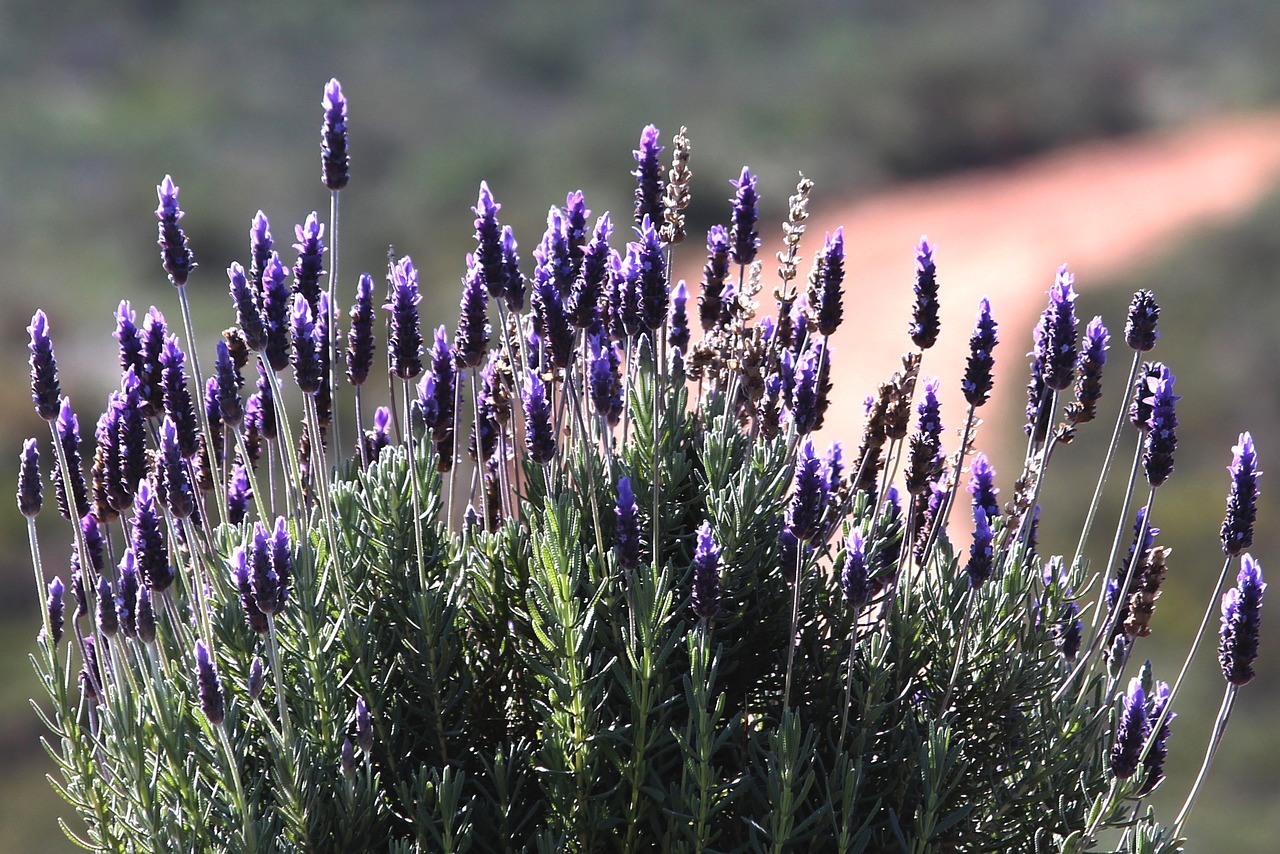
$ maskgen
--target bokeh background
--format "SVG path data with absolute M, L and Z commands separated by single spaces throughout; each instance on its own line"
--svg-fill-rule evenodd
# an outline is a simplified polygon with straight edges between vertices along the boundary
M 938 236 L 943 305 L 959 305 L 949 332 L 961 341 L 985 286 L 1023 295 L 1002 312 L 1004 381 L 979 443 L 1004 461 L 1006 497 L 1020 447 L 1021 374 L 1032 322 L 1061 256 L 1011 289 L 1001 258 L 1023 251 L 1028 222 L 1042 244 L 1105 245 L 1110 249 L 1081 282 L 1080 314 L 1101 314 L 1118 333 L 1133 288 L 1152 287 L 1164 308 L 1158 356 L 1173 367 L 1183 399 L 1178 472 L 1163 492 L 1156 520 L 1175 555 L 1152 635 L 1137 648 L 1166 679 L 1175 675 L 1221 562 L 1217 538 L 1231 446 L 1243 428 L 1255 432 L 1264 471 L 1279 459 L 1280 196 L 1273 191 L 1278 158 L 1233 132 L 1242 118 L 1266 122 L 1280 106 L 1280 6 L 1269 0 L 812 0 L 803 3 L 719 2 L 312 2 L 142 0 L 64 4 L 0 0 L 0 352 L 13 380 L 0 390 L 0 482 L 13 484 L 21 438 L 47 435 L 28 404 L 25 326 L 37 306 L 49 312 L 64 383 L 87 433 L 115 382 L 113 312 L 120 298 L 177 312 L 155 248 L 154 187 L 167 172 L 181 185 L 186 227 L 201 266 L 191 281 L 198 330 L 205 343 L 232 320 L 222 268 L 245 253 L 249 220 L 259 207 L 270 214 L 279 244 L 308 212 L 326 206 L 318 154 L 321 86 L 337 75 L 351 101 L 353 179 L 343 194 L 342 286 L 352 290 L 356 272 L 383 270 L 388 245 L 415 256 L 433 323 L 453 321 L 478 181 L 488 179 L 528 255 L 550 206 L 580 187 L 594 210 L 630 211 L 632 152 L 641 126 L 689 127 L 694 148 L 691 232 L 724 218 L 731 179 L 745 162 L 760 176 L 766 252 L 778 249 L 778 225 L 799 170 L 815 180 L 814 221 L 870 223 L 845 239 L 898 258 L 896 275 L 852 266 L 843 359 L 857 360 L 858 327 L 905 329 L 906 316 L 882 316 L 873 294 L 910 288 L 913 246 L 944 195 L 983 228 L 966 239 L 984 251 L 992 273 L 948 282 L 947 256 L 963 249 Z M 66 810 L 42 777 L 53 771 L 30 700 L 37 690 L 27 659 L 39 622 L 22 517 L 14 510 L 0 515 L 0 767 L 0 851 L 71 850 L 55 822 Z M 1198 842 L 1271 852 L 1280 836 L 1280 730 L 1272 724 L 1280 687 L 1280 640 L 1267 633 L 1257 681 L 1244 690 L 1212 776 L 1187 829 Z M 1222 686 L 1209 641 L 1179 699 L 1166 783 L 1152 800 L 1171 821 L 1200 762 Z M 1071 550 L 1109 427 L 1100 423 L 1065 450 L 1046 497 L 1043 552 Z M 1140 238 L 1118 229 L 1109 187 L 1125 163 L 1152 167 L 1150 191 L 1191 210 L 1174 226 Z M 1217 183 L 1216 172 L 1158 160 L 1185 129 L 1217 128 L 1223 169 L 1252 165 L 1251 186 L 1208 216 L 1193 203 Z M 991 190 L 1107 156 L 1110 170 L 1062 172 L 1078 210 L 1064 212 L 1051 184 L 1002 223 Z M 1280 572 L 1277 505 L 1266 476 L 1255 556 Z M 69 534 L 51 511 L 40 524 L 48 572 L 64 572 Z M 1118 339 L 1104 411 L 1114 413 L 1127 354 Z M 901 215 L 890 228 L 860 205 L 888 200 Z M 833 435 L 855 442 L 861 426 L 852 415 L 831 425 Z M 840 387 L 850 413 L 873 386 Z M 1092 551 L 1103 550 L 1114 522 L 1105 509 Z M 926 371 L 956 382 L 957 366 L 926 362 Z M 1091 175 L 1110 220 L 1088 205 Z M 684 255 L 685 270 L 700 265 L 697 237 Z

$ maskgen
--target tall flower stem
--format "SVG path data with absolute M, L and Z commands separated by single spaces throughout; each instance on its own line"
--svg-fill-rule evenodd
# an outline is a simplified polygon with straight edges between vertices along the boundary
M 219 507 L 219 518 L 225 523 L 227 511 L 224 480 L 221 475 L 215 456 L 212 430 L 203 406 L 195 406 L 208 452 L 211 477 L 213 481 Z M 195 333 L 185 284 L 177 287 L 187 346 L 187 351 L 190 355 L 196 388 L 202 395 L 205 385 L 195 344 Z
M 1221 706 L 1214 725 L 1204 760 L 1190 792 L 1173 825 L 1172 838 L 1180 837 L 1182 828 L 1197 798 L 1227 726 L 1239 686 L 1233 683 L 1228 683 Z
M 1102 571 L 1104 575 L 1114 565 L 1123 537 L 1123 533 L 1128 523 L 1128 514 L 1137 477 L 1143 442 L 1140 436 L 1137 443 L 1126 489 L 1122 501 L 1116 529 L 1107 562 Z M 1091 629 L 1096 628 L 1101 615 L 1104 609 L 1106 592 L 1104 583 L 1099 593 L 1097 605 L 1091 623 Z
M 1068 566 L 1073 569 L 1083 554 L 1101 498 L 1101 494 L 1108 477 L 1128 409 L 1127 396 L 1122 396 L 1119 410 L 1101 470 L 1072 561 Z M 1141 353 L 1135 352 L 1129 375 L 1124 388 L 1129 389 L 1133 388 L 1139 368 Z
M 966 593 L 965 610 L 960 633 L 955 650 L 955 657 L 947 688 L 944 694 L 939 710 L 939 714 L 946 714 L 951 696 L 957 683 L 963 660 L 974 609 L 977 590 L 970 586 Z
M 971 404 L 967 414 L 964 428 L 961 435 L 961 443 L 958 451 L 951 481 L 941 510 L 933 521 L 920 562 L 922 568 L 928 566 L 936 543 L 946 530 L 958 490 L 965 459 L 970 442 L 976 415 L 976 407 Z
M 289 752 L 293 746 L 293 731 L 284 692 L 284 682 L 280 659 L 277 637 L 277 628 L 274 616 L 270 616 L 268 620 L 268 631 L 267 635 L 268 649 L 268 656 L 273 675 L 282 735 L 284 740 L 284 752 Z
M 258 485 L 255 467 L 250 463 L 247 446 L 240 428 L 236 427 L 231 430 L 234 435 L 237 449 L 241 458 L 244 462 L 244 466 L 251 490 L 253 492 L 255 505 L 260 519 L 265 521 L 268 517 L 266 506 Z
M 357 447 L 362 469 L 367 469 L 369 465 L 368 450 L 365 443 L 364 434 L 364 426 L 362 412 L 362 386 L 356 385 L 354 391 L 355 420 L 357 439 Z
M 251 853 L 258 851 L 258 843 L 251 813 L 246 797 L 239 770 L 236 753 L 232 747 L 225 725 L 221 723 L 214 727 L 217 733 L 224 760 L 232 778 L 232 793 L 237 810 L 241 813 L 243 824 L 242 830 L 244 850 Z
M 34 518 L 28 516 L 28 532 L 30 551 L 34 569 L 37 597 L 42 601 L 47 594 L 44 577 L 36 527 Z M 47 608 L 41 607 L 43 634 L 52 643 L 50 622 Z
M 858 638 L 858 613 L 854 612 L 849 641 L 849 652 L 846 667 L 845 692 L 841 712 L 840 736 L 836 744 L 838 751 L 843 751 L 847 733 L 848 715 L 852 697 L 853 668 L 854 664 Z
M 337 526 L 334 520 L 330 497 L 330 476 L 324 444 L 318 421 L 318 414 L 314 396 L 304 393 L 304 409 L 309 431 L 314 438 L 312 446 L 315 450 L 315 460 L 313 470 L 317 479 L 316 502 L 320 508 L 323 519 L 324 535 L 330 558 L 329 563 L 334 575 L 341 605 L 345 608 L 351 603 L 346 582 L 346 574 L 338 558 L 337 537 Z M 324 590 L 325 585 L 322 581 L 319 589 Z M 419 527 L 415 521 L 415 531 Z
M 282 467 L 285 477 L 283 488 L 287 515 L 293 516 L 296 508 L 300 509 L 302 504 L 300 492 L 301 482 L 301 475 L 290 424 L 288 419 L 278 375 L 270 365 L 265 363 L 265 372 L 275 403 L 278 434 L 283 441 L 282 454 Z
M 784 704 L 784 713 L 790 709 L 791 687 L 794 662 L 800 593 L 802 561 L 805 543 L 798 540 L 796 546 L 796 568 L 793 584 L 793 597 L 788 644 L 788 655 L 783 698 Z
M 328 316 L 326 320 L 329 337 L 329 345 L 330 351 L 328 355 L 330 395 L 335 404 L 338 399 L 338 384 L 336 366 L 338 362 L 338 337 L 336 324 L 336 283 L 338 278 L 339 250 L 338 230 L 339 226 L 339 191 L 335 189 L 330 192 L 330 218 L 329 230 L 330 244 L 329 248 L 330 258 L 328 284 Z M 335 414 L 332 420 L 335 456 L 335 462 L 341 463 L 342 447 L 340 425 L 340 418 Z
M 413 523 L 418 574 L 423 589 L 427 587 L 424 551 L 422 539 L 422 513 L 417 474 L 418 468 L 415 438 L 410 421 L 410 397 L 411 391 L 410 380 L 404 378 L 403 385 L 405 416 L 405 432 L 407 439 L 406 461 L 411 490 L 412 504 L 414 516 Z M 452 473 L 451 476 L 450 499 L 450 509 L 452 509 Z M 456 469 L 456 464 L 450 470 Z

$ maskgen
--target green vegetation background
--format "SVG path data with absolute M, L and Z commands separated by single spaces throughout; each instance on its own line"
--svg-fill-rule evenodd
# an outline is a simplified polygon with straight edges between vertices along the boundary
M 743 162 L 760 175 L 767 216 L 776 222 L 799 169 L 817 181 L 816 205 L 903 179 L 1004 162 L 1072 142 L 1178 123 L 1191 117 L 1273 104 L 1280 96 L 1280 7 L 1268 0 L 973 0 L 944 4 L 914 0 L 574 2 L 233 2 L 0 0 L 0 295 L 6 303 L 0 348 L 13 381 L 0 388 L 0 483 L 13 483 L 20 439 L 44 430 L 31 413 L 24 367 L 27 322 L 36 306 L 50 313 L 64 381 L 87 433 L 115 376 L 112 314 L 120 298 L 172 307 L 154 249 L 154 186 L 167 171 L 178 181 L 199 269 L 192 281 L 199 335 L 207 342 L 230 320 L 222 268 L 243 253 L 249 219 L 262 207 L 285 244 L 290 225 L 325 203 L 317 152 L 321 85 L 337 75 L 352 102 L 353 182 L 343 201 L 343 276 L 382 269 L 388 244 L 415 255 L 428 296 L 427 318 L 452 316 L 478 179 L 490 180 L 527 251 L 541 231 L 544 211 L 568 190 L 582 188 L 596 211 L 628 209 L 630 153 L 643 123 L 654 122 L 668 135 L 687 124 L 695 146 L 694 231 L 717 216 Z M 1165 310 L 1159 356 L 1173 366 L 1184 399 L 1178 473 L 1158 513 L 1174 566 L 1151 638 L 1139 648 L 1171 679 L 1221 560 L 1215 543 L 1231 445 L 1242 428 L 1254 430 L 1265 471 L 1280 458 L 1280 391 L 1276 383 L 1280 338 L 1267 319 L 1280 317 L 1280 198 L 1245 222 L 1194 239 L 1172 256 L 1082 300 L 1081 314 L 1101 313 L 1116 330 L 1133 287 L 1153 287 Z M 27 702 L 35 688 L 27 660 L 38 622 L 21 516 L 0 512 L 0 721 L 0 851 L 67 850 L 54 822 L 63 806 L 41 777 L 53 767 L 36 745 L 40 730 Z M 1236 851 L 1273 850 L 1280 802 L 1280 733 L 1269 720 L 1280 691 L 1280 645 L 1268 616 L 1260 678 L 1245 691 L 1212 778 L 1187 829 L 1203 843 L 1228 841 Z M 1170 820 L 1198 765 L 1221 686 L 1207 651 L 1178 707 L 1168 780 L 1156 804 Z M 1046 511 L 1045 551 L 1069 549 L 1074 513 L 1083 516 L 1093 464 L 1055 466 Z M 1270 572 L 1280 572 L 1274 523 L 1280 512 L 1266 476 L 1256 553 Z M 47 512 L 43 544 L 50 573 L 65 565 L 64 528 Z M 1080 460 L 1096 458 L 1102 427 L 1065 450 Z

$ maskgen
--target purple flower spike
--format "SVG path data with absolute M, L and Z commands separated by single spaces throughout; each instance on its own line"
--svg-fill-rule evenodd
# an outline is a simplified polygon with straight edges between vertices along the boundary
M 1147 290 L 1139 290 L 1133 295 L 1126 321 L 1125 333 L 1126 345 L 1138 352 L 1145 352 L 1153 349 L 1159 336 L 1158 325 L 1160 310 L 1151 291 Z
M 668 342 L 670 346 L 684 350 L 688 348 L 690 336 L 686 306 L 688 298 L 688 290 L 684 280 L 679 280 L 671 295 L 671 309 L 668 327 Z
M 1228 683 L 1238 686 L 1246 685 L 1254 676 L 1252 665 L 1257 656 L 1261 606 L 1266 586 L 1260 565 L 1247 553 L 1242 556 L 1242 566 L 1237 577 L 1237 586 L 1228 590 L 1222 597 L 1222 621 L 1220 633 L 1219 658 L 1224 677 Z
M 326 187 L 332 191 L 338 191 L 348 184 L 350 162 L 347 135 L 347 102 L 338 79 L 334 78 L 325 85 L 322 101 L 324 116 L 321 135 L 322 179 Z
M 228 268 L 229 290 L 236 313 L 237 321 L 249 349 L 255 352 L 261 351 L 266 346 L 266 331 L 263 325 L 262 310 L 259 297 L 260 291 L 251 285 L 242 266 L 237 262 L 233 262 Z
M 792 417 L 798 435 L 806 435 L 816 429 L 819 423 L 818 399 L 819 395 L 820 375 L 818 362 L 820 357 L 818 346 L 809 346 L 800 358 L 795 370 L 792 397 Z M 786 376 L 784 372 L 784 394 Z
M 823 249 L 818 257 L 811 283 L 809 299 L 813 307 L 819 333 L 827 337 L 835 333 L 843 319 L 843 284 L 845 276 L 843 227 L 839 227 L 834 233 L 826 236 Z
M 971 493 L 973 506 L 983 510 L 988 521 L 992 522 L 998 518 L 1000 514 L 999 506 L 996 496 L 1000 490 L 994 486 L 995 471 L 985 454 L 978 451 L 970 468 L 971 475 L 967 489 Z
M 731 199 L 732 207 L 730 234 L 731 256 L 733 262 L 742 265 L 749 265 L 754 261 L 760 241 L 756 227 L 757 223 L 759 198 L 757 190 L 757 178 L 744 166 L 738 180 L 729 182 L 736 188 L 735 196 Z
M 243 464 L 233 470 L 228 486 L 227 499 L 228 521 L 232 524 L 241 524 L 246 517 L 253 498 L 253 493 L 251 488 L 247 469 Z
M 612 233 L 612 222 L 607 212 L 596 221 L 591 242 L 584 248 L 580 271 L 575 279 L 567 301 L 567 308 L 572 323 L 577 329 L 592 330 L 599 324 L 598 310 L 606 282 L 610 276 L 611 249 L 608 242 Z
M 233 550 L 230 561 L 231 574 L 237 591 L 247 627 L 253 632 L 264 635 L 269 633 L 270 625 L 266 614 L 258 607 L 253 586 L 253 575 L 248 551 L 244 547 L 238 546 Z
M 1084 339 L 1084 346 L 1079 356 L 1078 373 L 1075 389 L 1076 400 L 1078 407 L 1074 416 L 1075 423 L 1082 424 L 1093 420 L 1096 416 L 1098 402 L 1102 395 L 1101 379 L 1110 337 L 1107 329 L 1099 316 L 1095 316 L 1086 327 Z
M 994 364 L 993 351 L 998 341 L 997 335 L 998 325 L 992 317 L 990 303 L 984 297 L 980 302 L 978 314 L 974 330 L 970 338 L 969 351 L 965 373 L 962 382 L 962 390 L 967 403 L 975 407 L 981 406 L 987 401 L 993 385 L 992 372 Z
M 721 593 L 719 571 L 721 549 L 714 539 L 709 521 L 704 521 L 697 532 L 697 544 L 693 561 L 693 574 L 692 603 L 695 614 L 703 620 L 710 620 L 719 612 Z
M 369 449 L 369 458 L 371 462 L 376 461 L 381 450 L 390 444 L 391 413 L 389 407 L 378 407 L 374 412 L 372 438 Z M 440 443 L 436 443 L 438 448 Z
M 938 287 L 936 279 L 936 269 L 933 259 L 933 247 L 923 235 L 916 249 L 916 265 L 915 302 L 909 333 L 914 343 L 923 350 L 933 346 L 940 331 L 938 293 Z
M 456 360 L 453 348 L 450 344 L 445 327 L 441 325 L 436 329 L 433 340 L 431 374 L 434 379 L 434 419 L 427 422 L 433 431 L 436 443 L 442 442 L 453 429 L 455 392 L 457 380 Z M 424 416 L 433 405 L 424 401 Z
M 350 332 L 348 337 L 346 353 L 346 375 L 351 385 L 360 386 L 365 382 L 372 367 L 375 344 L 373 326 L 372 278 L 363 272 L 358 279 L 356 301 L 350 309 Z
M 417 273 L 409 256 L 405 256 L 392 267 L 389 276 L 392 294 L 391 301 L 383 306 L 391 314 L 391 320 L 388 347 L 390 352 L 392 372 L 403 380 L 417 377 L 422 371 L 422 341 L 418 305 L 421 301 Z
M 208 648 L 203 640 L 197 640 L 195 650 L 197 667 L 196 672 L 197 690 L 202 711 L 210 723 L 216 727 L 222 725 L 224 718 L 224 697 L 222 684 Z
M 636 336 L 643 325 L 640 307 L 640 294 L 642 267 L 638 244 L 629 242 L 625 256 L 614 270 L 618 275 L 613 284 L 610 307 L 614 316 L 614 335 L 620 340 Z
M 589 389 L 593 406 L 597 413 L 605 417 L 610 425 L 616 425 L 620 419 L 624 405 L 620 373 L 620 358 L 615 345 L 604 335 L 591 338 L 591 354 Z
M 546 387 L 535 371 L 530 370 L 527 375 L 523 397 L 523 406 L 526 424 L 526 447 L 530 458 L 535 464 L 544 465 L 550 462 L 555 456 L 555 438 L 551 422 L 551 409 Z
M 284 518 L 277 516 L 270 540 L 272 567 L 278 577 L 276 612 L 281 611 L 290 594 L 292 577 L 292 563 L 291 540 L 288 529 L 288 524 Z
M 356 709 L 355 742 L 366 754 L 373 750 L 374 743 L 374 732 L 370 713 L 367 705 L 363 698 L 358 698 Z
M 198 437 L 199 428 L 195 408 L 187 384 L 185 369 L 185 355 L 180 349 L 176 336 L 168 336 L 161 355 L 164 414 L 172 419 L 176 428 L 179 446 L 183 457 L 188 459 L 194 456 L 198 450 Z
M 805 541 L 815 536 L 819 531 L 826 504 L 826 490 L 822 475 L 822 460 L 815 452 L 812 440 L 806 438 L 800 450 L 796 465 L 795 481 L 792 499 L 788 509 L 788 521 L 790 529 L 798 540 Z
M 84 576 L 80 566 L 78 554 L 73 540 L 69 564 L 71 591 L 76 604 L 76 609 L 72 619 L 77 622 L 90 613 L 84 581 Z
M 1127 693 L 1117 726 L 1110 761 L 1112 773 L 1119 779 L 1129 779 L 1138 769 L 1138 762 L 1147 733 L 1146 702 L 1141 677 L 1135 677 L 1129 681 Z
M 615 553 L 620 567 L 626 571 L 632 571 L 639 567 L 641 559 L 641 530 L 637 504 L 629 477 L 621 477 L 618 483 L 617 501 L 615 507 Z
M 1072 384 L 1077 359 L 1076 320 L 1074 305 L 1076 295 L 1073 289 L 1074 277 L 1064 265 L 1059 268 L 1055 282 L 1049 292 L 1050 302 L 1037 327 L 1036 354 L 1041 361 L 1041 379 L 1047 388 L 1057 391 L 1065 390 Z
M 1164 720 L 1154 737 L 1147 733 L 1153 742 L 1143 762 L 1144 779 L 1136 794 L 1141 797 L 1150 793 L 1164 777 L 1163 769 L 1168 753 L 1168 743 L 1171 722 L 1177 717 L 1177 713 L 1164 714 L 1171 698 L 1170 686 L 1162 681 L 1155 683 L 1147 712 L 1148 730 L 1164 715 Z
M 655 125 L 647 125 L 642 131 L 638 150 L 632 151 L 638 167 L 631 174 L 637 178 L 637 187 L 635 193 L 635 222 L 639 225 L 647 215 L 652 222 L 661 222 L 664 215 L 663 195 L 664 185 L 659 155 L 665 148 L 658 143 L 659 132 Z
M 463 366 L 471 368 L 479 367 L 484 362 L 492 330 L 488 317 L 488 292 L 485 286 L 483 270 L 475 259 L 469 255 L 467 274 L 463 281 L 463 291 L 460 304 L 460 315 L 455 339 L 458 359 Z
M 225 341 L 220 339 L 217 344 L 216 372 L 218 409 L 222 421 L 230 427 L 237 427 L 243 419 L 243 407 L 240 397 L 240 390 L 243 384 L 243 379 L 237 370 Z
M 1151 409 L 1148 419 L 1148 430 L 1145 437 L 1142 461 L 1148 483 L 1153 487 L 1158 487 L 1166 481 L 1173 471 L 1173 456 L 1177 446 L 1176 429 L 1178 425 L 1174 404 L 1181 398 L 1173 393 L 1175 377 L 1165 366 L 1161 365 L 1159 373 L 1149 384 Z
M 317 214 L 313 210 L 302 224 L 294 226 L 297 242 L 293 246 L 298 252 L 298 257 L 292 270 L 294 278 L 293 291 L 306 297 L 314 315 L 319 306 L 320 280 L 324 272 L 323 265 L 323 256 L 326 250 L 322 241 L 324 226 L 318 219 Z
M 251 665 L 247 681 L 246 690 L 248 696 L 251 701 L 255 701 L 260 697 L 265 686 L 266 679 L 264 666 L 261 658 L 255 657 Z
M 502 233 L 502 275 L 505 285 L 504 289 L 505 299 L 508 309 L 513 312 L 522 312 L 525 306 L 526 280 L 519 267 L 518 245 L 510 226 L 504 226 Z
M 119 630 L 118 614 L 115 608 L 115 598 L 111 583 L 105 574 L 99 576 L 97 590 L 96 624 L 99 633 L 108 637 L 113 637 Z
M 269 219 L 260 209 L 252 221 L 250 232 L 250 268 L 248 272 L 248 280 L 252 290 L 259 293 L 262 289 L 263 273 L 273 251 L 274 242 L 270 230 Z
M 489 295 L 496 299 L 504 296 L 506 283 L 503 267 L 502 228 L 497 217 L 502 205 L 496 203 L 486 181 L 481 181 L 476 207 L 471 208 L 474 214 L 475 236 L 477 241 L 476 262 L 482 272 Z
M 255 604 L 262 613 L 269 616 L 276 613 L 280 585 L 278 575 L 274 568 L 268 530 L 261 522 L 256 522 L 254 528 L 252 544 L 249 554 L 249 565 L 250 581 Z
M 116 314 L 116 329 L 113 335 L 118 342 L 119 363 L 122 372 L 127 372 L 132 368 L 136 374 L 141 372 L 143 364 L 141 333 L 136 324 L 136 313 L 132 309 L 129 301 L 123 299 L 119 304 Z
M 146 586 L 141 586 L 137 595 L 136 619 L 137 633 L 137 638 L 144 643 L 150 644 L 156 640 L 157 629 L 154 605 L 150 591 Z
M 1257 480 L 1261 473 L 1257 468 L 1257 459 L 1254 445 L 1250 432 L 1240 433 L 1238 444 L 1232 448 L 1234 456 L 1228 470 L 1231 476 L 1231 484 L 1227 500 L 1227 510 L 1221 529 L 1221 540 L 1224 552 L 1231 556 L 1238 556 L 1252 545 L 1257 502 L 1259 491 Z
M 188 519 L 195 512 L 195 498 L 187 468 L 181 452 L 178 431 L 172 420 L 166 415 L 160 430 L 161 445 L 160 462 L 160 496 L 167 509 L 177 519 Z
M 319 391 L 323 378 L 319 350 L 316 343 L 316 330 L 311 306 L 302 294 L 295 294 L 291 315 L 292 361 L 296 382 L 304 394 L 315 395 Z
M 143 321 L 142 358 L 142 366 L 137 376 L 142 406 L 141 413 L 143 417 L 157 417 L 164 411 L 163 358 L 165 343 L 169 337 L 164 315 L 152 305 Z
M 64 397 L 61 402 L 56 424 L 56 432 L 65 457 L 71 481 L 72 499 L 75 511 L 68 503 L 63 476 L 54 477 L 55 493 L 60 513 L 69 521 L 78 520 L 90 512 L 91 508 L 89 503 L 80 450 L 80 434 L 77 419 L 71 407 L 69 398 Z
M 714 225 L 708 230 L 707 245 L 708 259 L 703 269 L 702 293 L 699 299 L 699 313 L 701 325 L 704 331 L 709 331 L 719 325 L 723 312 L 722 293 L 729 269 L 730 247 L 729 234 L 722 225 Z
M 553 263 L 545 262 L 536 267 L 531 301 L 535 328 L 548 347 L 551 364 L 564 369 L 572 362 L 575 336 L 565 311 L 560 292 L 557 286 Z
M 63 635 L 64 623 L 64 585 L 60 578 L 56 576 L 48 583 L 46 602 L 46 612 L 48 616 L 51 642 L 56 646 L 60 641 Z
M 585 197 L 583 191 L 579 190 L 568 193 L 562 213 L 564 220 L 564 229 L 568 245 L 573 279 L 580 275 L 587 235 L 586 221 L 591 212 L 585 205 Z
M 982 508 L 974 507 L 975 530 L 970 549 L 970 556 L 966 568 L 971 587 L 975 589 L 979 587 L 990 578 L 994 570 L 993 533 L 986 514 Z
M 99 663 L 95 638 L 91 636 L 84 639 L 81 651 L 83 663 L 83 667 L 78 678 L 85 699 L 96 705 L 103 702 L 105 698 L 105 687 L 101 668 Z
M 42 485 L 39 462 L 38 439 L 30 438 L 24 441 L 21 453 L 17 495 L 17 501 L 21 514 L 32 520 L 39 514 L 42 504 Z
M 250 398 L 250 405 L 256 399 L 261 416 L 259 426 L 263 438 L 272 441 L 276 439 L 278 434 L 278 421 L 275 400 L 267 374 L 267 369 L 260 359 L 257 365 L 258 377 L 256 384 L 256 394 Z
M 118 406 L 118 422 L 119 484 L 113 484 L 117 511 L 122 512 L 132 506 L 138 482 L 146 476 L 147 466 L 146 432 L 142 411 L 140 384 L 130 369 L 124 376 L 122 397 L 115 399 Z
M 119 571 L 118 593 L 115 599 L 115 608 L 121 632 L 127 637 L 134 638 L 138 637 L 137 604 L 139 590 L 139 581 L 135 564 L 135 556 L 131 549 L 126 549 L 118 567 Z
M 639 265 L 639 306 L 643 325 L 653 332 L 666 325 L 669 306 L 669 296 L 666 265 L 661 242 L 653 222 L 647 218 L 642 221 L 638 231 L 637 258 Z
M 58 415 L 61 392 L 56 361 L 50 336 L 48 318 L 42 310 L 37 310 L 32 318 L 31 324 L 27 329 L 31 336 L 30 351 L 31 380 L 32 398 L 37 413 L 44 421 L 53 421 Z
M 290 336 L 289 321 L 292 295 L 286 283 L 286 271 L 277 253 L 272 252 L 262 272 L 262 316 L 266 337 L 265 352 L 266 362 L 274 371 L 281 372 L 289 365 L 290 349 Z
M 131 547 L 135 555 L 138 570 L 147 586 L 155 593 L 163 592 L 174 582 L 175 576 L 169 562 L 169 553 L 162 520 L 156 508 L 155 497 L 149 484 L 144 480 L 139 484 L 134 505 L 134 522 L 131 534 Z
M 91 513 L 81 517 L 80 524 L 86 551 L 93 569 L 97 573 L 101 573 L 105 566 L 104 554 L 105 548 L 105 543 L 101 527 L 95 517 Z
M 158 229 L 158 244 L 160 248 L 163 267 L 173 285 L 177 287 L 184 287 L 190 272 L 196 265 L 187 243 L 187 237 L 179 225 L 179 220 L 185 216 L 178 203 L 178 188 L 167 174 L 157 189 L 159 205 L 155 213 L 159 220 Z
M 845 541 L 845 562 L 841 572 L 841 586 L 847 605 L 856 612 L 866 604 L 870 597 L 871 590 L 865 551 L 865 541 L 861 534 L 855 529 Z

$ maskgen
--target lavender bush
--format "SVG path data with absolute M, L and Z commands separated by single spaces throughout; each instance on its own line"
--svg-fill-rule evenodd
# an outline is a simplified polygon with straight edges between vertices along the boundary
M 1157 341 L 1158 307 L 1149 292 L 1135 295 L 1123 337 L 1133 356 L 1110 445 L 1074 556 L 1038 554 L 1039 504 L 1054 451 L 1097 415 L 1111 335 L 1098 317 L 1080 334 L 1071 273 L 1060 269 L 1034 334 L 1023 468 L 1003 492 L 988 456 L 973 447 L 1002 330 L 982 299 L 961 384 L 968 411 L 948 430 L 937 398 L 943 379 L 922 376 L 923 353 L 937 340 L 940 274 L 931 243 L 916 247 L 916 299 L 902 368 L 869 398 L 859 447 L 817 441 L 833 392 L 834 334 L 844 318 L 844 233 L 826 236 L 806 284 L 798 279 L 811 182 L 801 179 L 783 224 L 772 310 L 759 306 L 766 283 L 755 176 L 743 167 L 723 223 L 708 230 L 702 287 L 671 281 L 675 250 L 701 254 L 687 230 L 691 146 L 684 129 L 671 141 L 669 169 L 658 129 L 646 126 L 636 151 L 634 231 L 623 235 L 606 212 L 593 221 L 580 191 L 553 207 L 527 264 L 490 188 L 481 181 L 455 334 L 423 331 L 418 276 L 409 256 L 389 258 L 384 298 L 385 344 L 378 344 L 373 276 L 338 276 L 339 200 L 350 176 L 346 100 L 336 80 L 323 89 L 322 173 L 331 211 L 297 226 L 292 267 L 258 211 L 245 260 L 225 259 L 235 324 L 213 345 L 193 340 L 185 287 L 203 287 L 183 228 L 178 186 L 165 175 L 157 209 L 162 265 L 178 292 L 182 338 L 153 306 L 142 323 L 124 301 L 115 328 L 122 378 L 87 445 L 59 384 L 49 318 L 37 311 L 30 328 L 33 403 L 52 431 L 52 463 L 42 463 L 37 439 L 24 443 L 17 503 L 29 526 L 43 624 L 33 661 L 49 697 L 40 704 L 73 839 L 94 850 L 835 850 L 839 851 L 1180 850 L 1183 815 L 1165 826 L 1142 800 L 1161 781 L 1173 728 L 1175 699 L 1196 647 L 1172 687 L 1135 662 L 1134 645 L 1150 633 L 1169 551 L 1157 544 L 1155 497 L 1174 471 L 1178 399 L 1169 367 L 1140 361 Z M 1264 582 L 1251 545 L 1259 471 L 1250 435 L 1234 449 L 1220 585 L 1238 560 L 1239 584 L 1223 597 L 1220 660 L 1229 687 L 1204 765 L 1207 771 L 1240 686 L 1252 679 Z M 67 580 L 41 566 L 35 523 L 48 475 L 74 544 Z M 1129 445 L 1134 459 L 1110 551 L 1088 543 L 1114 454 Z M 692 340 L 687 301 L 697 290 L 700 337 Z M 196 355 L 203 345 L 216 370 L 205 382 Z M 371 382 L 385 361 L 388 392 Z

